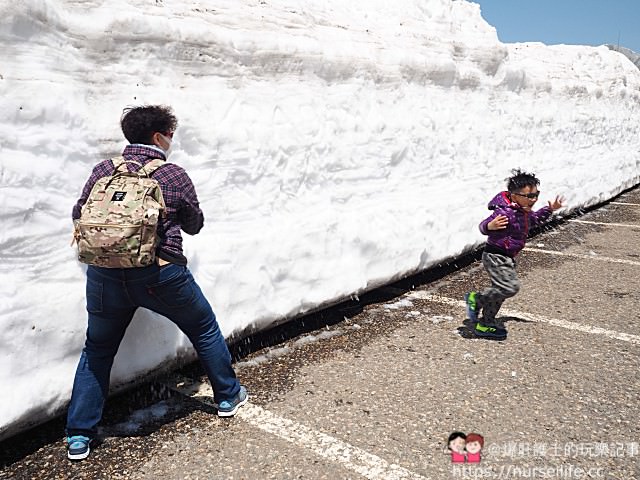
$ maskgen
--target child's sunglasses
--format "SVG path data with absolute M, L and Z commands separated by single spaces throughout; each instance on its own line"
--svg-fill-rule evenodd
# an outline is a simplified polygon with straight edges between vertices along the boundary
M 529 199 L 537 199 L 539 196 L 540 192 L 539 191 L 537 192 L 524 194 L 513 192 L 511 193 L 514 195 L 516 195 L 528 198 Z

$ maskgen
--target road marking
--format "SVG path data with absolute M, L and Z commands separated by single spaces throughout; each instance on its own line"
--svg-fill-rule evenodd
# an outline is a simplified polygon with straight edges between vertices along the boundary
M 610 204 L 618 205 L 635 206 L 640 206 L 640 204 L 636 203 L 618 202 L 610 202 Z
M 593 326 L 584 325 L 560 319 L 551 318 L 508 309 L 501 309 L 500 312 L 504 315 L 523 319 L 539 323 L 545 323 L 566 329 L 578 331 L 586 333 L 596 334 L 607 337 L 640 345 L 640 336 L 610 330 Z M 409 298 L 415 298 L 456 307 L 463 309 L 467 306 L 464 301 L 427 293 L 424 291 L 415 291 L 408 295 Z
M 595 255 L 580 254 L 576 253 L 554 251 L 530 247 L 525 247 L 524 250 L 525 251 L 535 252 L 548 254 L 562 256 L 566 256 L 586 259 L 606 262 L 613 263 L 617 263 L 638 266 L 640 266 L 640 262 L 631 260 L 623 259 L 618 259 L 614 258 Z
M 255 404 L 249 402 L 240 408 L 235 416 L 264 431 L 296 445 L 309 449 L 316 454 L 339 464 L 371 480 L 428 480 L 427 478 L 412 472 L 398 465 L 390 463 L 381 458 L 366 451 L 346 443 L 336 438 L 285 418 L 279 416 Z M 167 381 L 166 386 L 173 390 L 190 397 L 204 404 L 213 405 L 213 393 L 210 384 L 183 378 Z
M 626 227 L 633 228 L 639 228 L 640 226 L 640 225 L 628 224 L 615 223 L 603 222 L 589 221 L 572 219 L 567 221 L 569 221 L 569 222 L 585 224 L 599 225 L 610 226 Z

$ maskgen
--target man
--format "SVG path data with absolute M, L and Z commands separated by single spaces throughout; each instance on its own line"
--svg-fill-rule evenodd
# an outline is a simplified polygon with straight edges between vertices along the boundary
M 169 318 L 187 335 L 197 352 L 212 385 L 219 417 L 231 417 L 249 400 L 245 387 L 240 385 L 231 364 L 231 357 L 211 307 L 187 267 L 187 259 L 183 256 L 181 230 L 193 235 L 201 231 L 204 221 L 193 183 L 182 167 L 167 162 L 155 170 L 151 175 L 160 185 L 166 206 L 165 215 L 161 217 L 157 229 L 160 240 L 156 262 L 150 266 L 135 268 L 107 268 L 89 265 L 87 271 L 87 299 L 88 325 L 86 341 L 76 372 L 66 427 L 69 459 L 76 460 L 87 458 L 108 394 L 111 367 L 122 338 L 137 308 L 144 307 Z M 178 121 L 170 108 L 165 106 L 143 106 L 125 110 L 121 119 L 122 132 L 130 144 L 123 151 L 123 159 L 139 163 L 126 163 L 128 171 L 135 171 L 155 159 L 166 160 Z M 81 210 L 97 180 L 113 174 L 115 168 L 112 160 L 105 160 L 95 166 L 72 213 L 74 221 L 80 218 Z

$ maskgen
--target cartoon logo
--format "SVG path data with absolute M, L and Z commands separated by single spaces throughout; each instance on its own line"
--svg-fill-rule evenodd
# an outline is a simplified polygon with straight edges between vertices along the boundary
M 484 438 L 482 435 L 475 433 L 464 434 L 463 432 L 457 431 L 449 435 L 447 443 L 447 448 L 451 456 L 451 463 L 481 463 L 481 451 L 484 445 Z

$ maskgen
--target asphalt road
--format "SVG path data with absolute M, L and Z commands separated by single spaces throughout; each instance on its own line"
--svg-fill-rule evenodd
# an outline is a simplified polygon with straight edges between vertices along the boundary
M 595 210 L 561 222 L 531 238 L 517 265 L 523 288 L 517 296 L 505 302 L 501 315 L 510 334 L 501 342 L 471 338 L 464 325 L 463 293 L 489 283 L 476 254 L 448 266 L 418 275 L 235 345 L 236 368 L 252 399 L 234 419 L 219 419 L 207 402 L 207 388 L 198 365 L 190 365 L 110 401 L 104 420 L 104 440 L 84 463 L 67 462 L 62 438 L 62 420 L 57 420 L 0 444 L 3 463 L 0 478 L 269 479 L 432 479 L 461 478 L 640 479 L 640 422 L 637 415 L 640 392 L 640 191 L 637 187 Z M 453 464 L 446 448 L 450 432 L 480 433 L 484 438 L 481 464 Z M 136 411 L 146 408 L 146 419 L 138 429 L 130 427 Z

